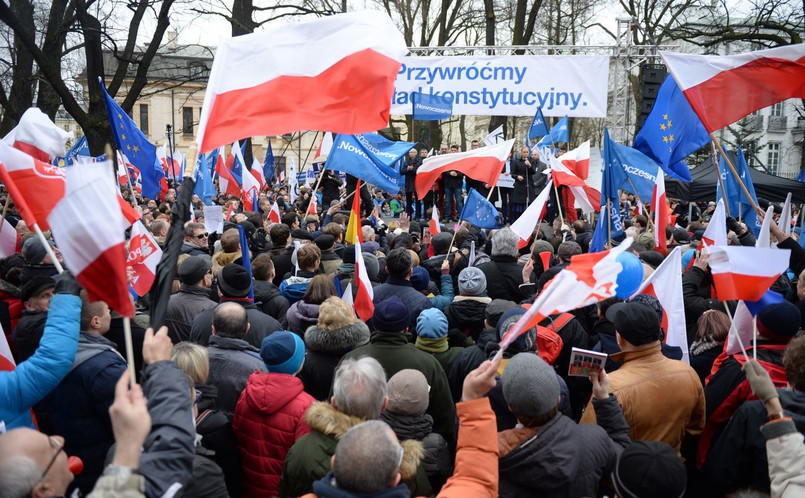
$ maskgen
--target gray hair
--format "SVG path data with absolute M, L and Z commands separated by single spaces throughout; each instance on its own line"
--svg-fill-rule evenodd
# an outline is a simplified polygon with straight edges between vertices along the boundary
M 352 427 L 340 438 L 335 451 L 334 474 L 338 487 L 356 493 L 374 493 L 389 488 L 400 469 L 403 452 L 400 445 L 389 426 L 381 421 L 371 420 Z
M 498 231 L 491 240 L 492 244 L 491 256 L 503 256 L 518 257 L 518 250 L 517 246 L 520 238 L 511 228 L 507 227 Z
M 0 487 L 0 498 L 22 498 L 30 495 L 39 480 L 42 470 L 33 458 L 25 456 L 12 456 L 0 460 L 0 482 L 2 482 L 2 487 Z
M 379 418 L 387 392 L 387 383 L 385 371 L 376 359 L 369 357 L 362 357 L 356 360 L 352 359 L 344 360 L 334 373 L 333 392 L 337 409 L 342 413 L 367 420 Z

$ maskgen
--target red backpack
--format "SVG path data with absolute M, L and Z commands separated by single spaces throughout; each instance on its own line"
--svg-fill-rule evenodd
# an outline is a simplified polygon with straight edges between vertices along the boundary
M 562 313 L 552 319 L 549 317 L 542 322 L 546 325 L 537 325 L 537 335 L 536 340 L 538 347 L 537 353 L 539 357 L 549 364 L 553 365 L 563 349 L 563 340 L 557 333 L 575 317 L 570 313 Z

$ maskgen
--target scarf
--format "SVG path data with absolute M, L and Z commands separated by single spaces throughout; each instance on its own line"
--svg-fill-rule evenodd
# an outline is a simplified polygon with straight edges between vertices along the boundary
M 448 337 L 444 336 L 440 338 L 425 338 L 421 336 L 418 336 L 415 344 L 418 349 L 430 353 L 441 353 L 446 351 L 449 349 L 448 344 Z
M 707 351 L 716 347 L 723 347 L 723 343 L 721 343 L 714 341 L 705 341 L 701 339 L 696 339 L 690 347 L 690 352 L 691 356 L 695 356 Z

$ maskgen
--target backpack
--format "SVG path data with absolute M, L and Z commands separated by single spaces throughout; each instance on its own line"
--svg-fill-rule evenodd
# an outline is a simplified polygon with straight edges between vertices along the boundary
M 563 349 L 563 340 L 557 333 L 575 317 L 570 313 L 562 313 L 554 318 L 549 317 L 545 319 L 551 323 L 547 326 L 537 325 L 537 335 L 536 340 L 538 347 L 537 352 L 540 358 L 550 365 L 553 365 Z M 541 322 L 546 324 L 546 321 Z

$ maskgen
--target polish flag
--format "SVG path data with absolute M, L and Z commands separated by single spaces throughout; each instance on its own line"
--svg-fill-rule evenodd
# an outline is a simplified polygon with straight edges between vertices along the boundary
M 15 370 L 16 365 L 7 340 L 6 335 L 1 326 L 0 327 L 0 371 L 6 371 L 10 372 Z
M 642 202 L 638 202 L 634 208 L 633 207 L 633 211 L 634 215 L 642 215 L 643 213 L 643 209 Z
M 790 191 L 787 195 L 778 224 L 781 229 L 786 235 L 790 235 L 792 228 L 792 194 Z
M 617 256 L 627 250 L 633 242 L 632 237 L 628 237 L 615 248 L 602 252 L 572 256 L 570 265 L 556 275 L 546 286 L 529 309 L 506 333 L 500 343 L 500 349 L 505 350 L 518 336 L 554 313 L 564 312 L 595 303 L 616 295 L 618 274 L 622 271 L 622 265 L 616 261 Z
M 117 175 L 118 183 L 121 187 L 127 187 L 129 179 L 128 172 L 128 167 L 130 166 L 130 162 L 126 156 L 121 151 L 116 154 L 117 171 Z
M 710 56 L 661 52 L 661 55 L 678 85 L 707 130 L 713 132 L 737 121 L 750 113 L 790 98 L 805 98 L 805 44 L 798 44 L 728 56 Z
M 590 157 L 590 140 L 586 141 L 578 147 L 558 157 L 557 159 L 579 178 L 585 180 L 588 178 Z
M 181 178 L 181 163 L 174 157 L 173 159 L 169 156 L 167 143 L 162 145 L 157 151 L 157 157 L 166 175 L 171 178 Z
M 787 269 L 791 251 L 787 249 L 737 246 L 710 246 L 706 249 L 709 256 L 708 263 L 711 269 L 718 299 L 722 301 L 739 300 L 758 301 L 779 276 Z
M 215 168 L 215 171 L 218 175 L 218 188 L 219 194 L 232 195 L 237 197 L 240 196 L 240 188 L 237 182 L 231 172 L 224 163 L 223 158 L 219 155 Z
M 753 343 L 754 335 L 754 324 L 751 312 L 743 301 L 738 301 L 735 313 L 732 318 L 732 322 L 724 348 L 725 355 L 734 355 L 742 352 L 741 345 L 745 348 Z
M 274 202 L 272 205 L 270 210 L 268 214 L 268 218 L 274 223 L 280 223 L 281 219 L 281 217 L 279 209 L 277 202 Z
M 774 212 L 774 205 L 769 205 L 765 214 L 761 228 L 756 239 L 756 247 L 761 247 L 766 248 L 771 247 L 771 239 L 770 228 L 771 222 L 773 218 Z
M 545 154 L 545 158 L 550 169 L 552 179 L 557 186 L 564 186 L 568 187 L 569 193 L 581 207 L 583 212 L 588 213 L 594 212 L 600 210 L 601 201 L 600 196 L 600 192 L 588 185 L 571 171 L 556 158 L 549 154 Z M 575 202 L 570 205 L 574 206 Z
M 366 270 L 364 261 L 362 257 L 361 244 L 354 244 L 355 256 L 355 274 L 356 278 L 357 294 L 354 301 L 354 307 L 359 318 L 365 322 L 371 319 L 374 311 L 373 294 L 373 289 Z
M 682 348 L 683 361 L 689 364 L 689 350 L 687 340 L 685 312 L 682 282 L 681 264 L 682 248 L 676 247 L 652 274 L 647 278 L 630 298 L 631 299 L 640 294 L 646 294 L 656 297 L 662 306 L 663 312 L 662 326 L 665 331 L 665 341 L 668 345 Z
M 242 195 L 242 200 L 245 211 L 257 211 L 258 207 L 258 194 L 260 190 L 260 186 L 258 180 L 252 175 L 245 171 L 243 176 Z M 226 172 L 229 172 L 228 168 Z
M 437 207 L 434 205 L 432 208 L 432 216 L 429 222 L 429 228 L 431 236 L 441 232 L 441 226 L 439 220 L 439 215 Z
M 656 176 L 652 199 L 652 210 L 654 214 L 654 240 L 656 250 L 664 255 L 668 254 L 667 248 L 666 229 L 669 219 L 669 208 L 667 200 L 664 179 L 664 175 L 660 170 Z
M 317 206 L 317 202 L 318 198 L 314 191 L 311 195 L 309 205 L 307 210 L 307 214 L 313 215 L 317 215 L 318 213 Z
M 21 216 L 31 228 L 35 222 L 43 230 L 49 230 L 48 216 L 54 207 L 64 196 L 64 176 L 66 168 L 61 168 L 39 160 L 0 141 L 0 179 L 8 190 Z
M 707 226 L 697 249 L 701 250 L 706 246 L 728 246 L 726 219 L 726 210 L 724 201 L 722 197 L 718 202 L 715 210 Z
M 131 206 L 129 202 L 124 199 L 118 191 L 117 198 L 121 213 L 123 217 L 123 226 L 122 224 L 124 230 L 130 227 L 137 221 L 141 219 L 141 215 Z
M 325 132 L 320 143 L 315 156 L 312 161 L 312 163 L 318 163 L 325 162 L 329 154 L 334 142 L 333 136 L 331 132 Z
M 343 290 L 343 293 L 341 297 L 350 307 L 354 308 L 354 302 L 352 292 L 352 284 L 350 281 Z
M 66 156 L 65 143 L 72 137 L 72 133 L 67 132 L 53 123 L 48 116 L 39 109 L 33 107 L 26 110 L 21 117 L 16 127 L 11 130 L 3 139 L 5 143 L 43 162 L 50 162 L 56 157 L 62 157 Z
M 257 159 L 253 158 L 253 163 L 250 171 L 252 175 L 257 181 L 259 185 L 261 191 L 265 187 L 266 183 L 262 170 L 262 166 Z
M 121 227 L 123 223 L 116 192 L 117 188 L 108 172 L 111 168 L 111 161 L 101 161 L 67 169 L 64 185 L 65 193 L 48 217 L 54 239 L 58 240 L 66 265 L 75 275 L 78 281 L 87 291 L 91 301 L 103 300 L 113 309 L 124 316 L 132 317 L 135 313 L 127 281 L 125 238 Z M 92 209 L 85 208 L 92 205 Z
M 156 268 L 162 256 L 163 251 L 159 247 L 156 241 L 150 233 L 141 222 L 136 222 L 132 228 L 128 257 L 125 264 L 134 270 L 134 277 L 131 285 L 138 296 L 143 296 L 149 291 L 155 279 Z
M 521 215 L 512 223 L 510 228 L 521 238 L 518 244 L 518 249 L 521 249 L 527 245 L 539 222 L 545 214 L 547 204 L 553 185 L 552 180 L 548 180 L 545 186 L 538 196 L 531 203 Z
M 0 258 L 8 257 L 18 252 L 21 250 L 21 238 L 13 225 L 7 220 L 3 220 L 0 229 Z
M 495 186 L 502 170 L 503 165 L 508 157 L 515 140 L 513 139 L 495 145 L 487 146 L 461 153 L 440 155 L 425 158 L 417 172 L 415 179 L 415 183 L 417 194 L 420 198 L 424 197 L 443 172 L 450 171 L 458 171 L 473 179 L 488 184 L 491 188 Z
M 351 244 L 357 245 L 363 242 L 362 237 L 360 210 L 360 196 L 361 180 L 357 179 L 356 188 L 353 197 L 353 201 L 344 241 Z
M 368 132 L 387 127 L 395 81 L 403 58 L 408 52 L 404 38 L 388 15 L 377 11 L 362 11 L 329 16 L 309 22 L 288 24 L 260 32 L 229 38 L 220 44 L 213 62 L 202 108 L 197 138 L 200 154 L 247 136 L 272 136 L 300 130 L 328 130 L 334 133 L 353 134 Z

